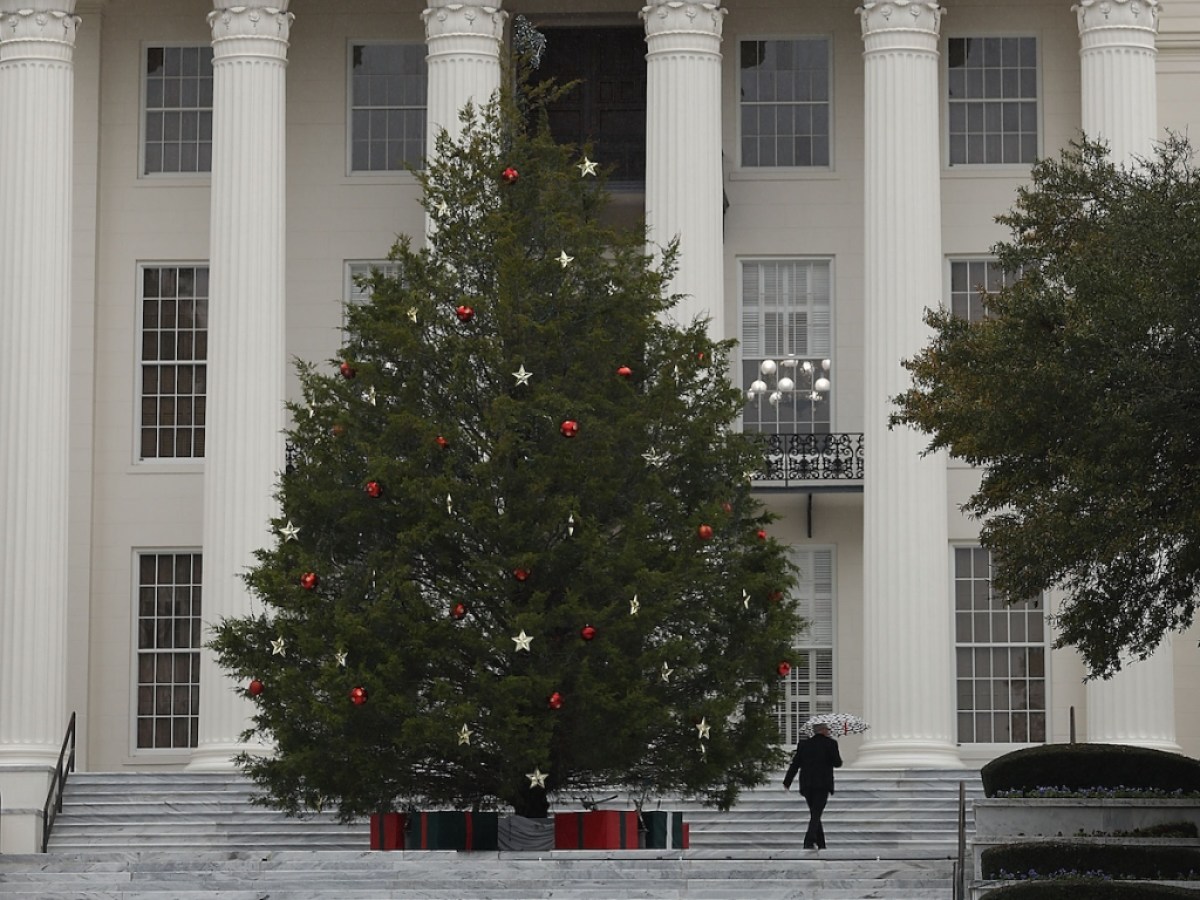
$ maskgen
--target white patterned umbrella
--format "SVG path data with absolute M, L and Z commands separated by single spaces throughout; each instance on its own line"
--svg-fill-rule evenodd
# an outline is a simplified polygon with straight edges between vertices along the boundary
M 869 729 L 868 723 L 860 717 L 852 714 L 840 713 L 827 713 L 812 716 L 800 726 L 799 732 L 802 737 L 808 738 L 813 736 L 814 726 L 822 724 L 829 726 L 832 736 L 862 733 Z

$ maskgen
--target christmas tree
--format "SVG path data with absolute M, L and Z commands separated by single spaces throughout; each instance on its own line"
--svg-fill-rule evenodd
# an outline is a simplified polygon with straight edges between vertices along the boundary
M 348 308 L 344 345 L 331 366 L 299 365 L 304 402 L 291 405 L 294 463 L 281 478 L 275 537 L 246 578 L 262 610 L 219 623 L 211 647 L 255 705 L 252 735 L 275 747 L 272 756 L 244 755 L 237 762 L 266 791 L 267 803 L 291 812 L 334 807 L 344 819 L 403 807 L 510 808 L 521 815 L 545 815 L 549 796 L 624 787 L 638 793 L 683 793 L 726 808 L 781 763 L 774 712 L 799 618 L 787 594 L 794 576 L 784 547 L 767 535 L 768 516 L 751 495 L 748 474 L 761 465 L 761 450 L 734 428 L 743 400 L 727 376 L 732 342 L 713 342 L 702 322 L 670 325 L 673 246 L 653 261 L 644 232 L 605 225 L 603 171 L 595 161 L 553 141 L 542 110 L 553 89 L 521 87 L 463 115 L 461 137 L 440 136 L 436 157 L 420 177 L 432 227 L 420 251 L 401 238 L 392 253 L 395 275 L 372 274 L 370 302 Z

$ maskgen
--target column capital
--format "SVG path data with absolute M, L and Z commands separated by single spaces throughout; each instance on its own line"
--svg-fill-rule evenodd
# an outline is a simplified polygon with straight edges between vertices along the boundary
M 665 34 L 696 33 L 719 38 L 722 36 L 724 18 L 729 11 L 717 3 L 700 0 L 655 0 L 642 8 L 639 15 L 645 22 L 645 31 L 648 39 Z
M 500 7 L 500 3 L 489 5 L 455 2 L 451 0 L 430 0 L 430 6 L 420 14 L 425 26 L 427 39 L 463 35 L 491 38 L 498 42 L 502 40 L 507 14 Z
M 274 5 L 248 4 L 230 5 L 224 0 L 213 0 L 214 9 L 208 15 L 207 20 L 211 29 L 215 56 L 228 55 L 221 52 L 221 42 L 239 39 L 264 39 L 278 42 L 283 45 L 279 56 L 286 56 L 286 47 L 294 14 L 288 12 L 288 0 L 275 0 Z
M 60 45 L 59 54 L 74 47 L 77 29 L 81 19 L 74 14 L 75 0 L 0 0 L 0 45 L 23 41 L 38 42 L 44 49 L 38 56 L 48 56 L 46 51 L 55 44 Z M 6 53 L 1 58 L 8 58 Z
M 1071 8 L 1076 12 L 1079 32 L 1086 50 L 1090 44 L 1112 44 L 1112 36 L 1104 33 L 1118 30 L 1125 33 L 1119 43 L 1126 44 L 1132 38 L 1135 43 L 1153 48 L 1159 22 L 1159 0 L 1081 0 Z
M 935 43 L 940 30 L 940 23 L 945 11 L 936 0 L 866 0 L 856 11 L 860 17 L 866 52 L 875 49 L 904 49 L 894 42 L 902 35 L 924 38 L 933 38 Z M 872 46 L 882 38 L 886 38 L 886 46 Z M 926 49 L 923 45 L 927 41 L 922 41 L 922 46 L 910 49 Z

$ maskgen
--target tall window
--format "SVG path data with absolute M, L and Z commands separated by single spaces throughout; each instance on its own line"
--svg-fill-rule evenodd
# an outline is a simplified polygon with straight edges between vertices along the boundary
M 201 557 L 199 553 L 147 552 L 138 555 L 137 644 L 137 701 L 136 746 L 140 749 L 170 749 L 191 748 L 197 745 L 199 713 L 199 651 L 201 644 Z
M 830 44 L 827 38 L 813 37 L 787 40 L 749 40 L 740 43 L 741 164 L 745 167 L 829 166 L 830 162 Z
M 550 130 L 556 141 L 577 145 L 592 144 L 594 157 L 604 168 L 612 167 L 611 183 L 637 184 L 644 181 L 646 148 L 646 53 L 645 34 L 642 28 L 614 27 L 543 28 L 547 41 L 544 57 L 538 71 L 538 79 L 553 78 L 564 84 L 576 80 L 580 83 L 548 108 Z
M 779 434 L 829 433 L 831 421 L 830 392 L 813 390 L 824 373 L 823 361 L 830 358 L 832 347 L 831 261 L 806 259 L 742 261 L 742 324 L 741 335 L 743 388 L 750 389 L 757 380 L 767 389 L 748 401 L 742 417 L 745 431 Z M 792 387 L 772 399 L 784 378 L 791 380 Z M 763 371 L 765 361 L 775 364 Z
M 400 171 L 409 166 L 419 166 L 425 156 L 427 101 L 426 48 L 423 43 L 364 43 L 351 46 L 351 121 L 350 130 L 352 172 L 385 171 Z
M 812 715 L 833 711 L 834 702 L 833 633 L 833 551 L 828 549 L 793 549 L 792 558 L 800 570 L 794 598 L 798 601 L 800 614 L 807 622 L 805 629 L 796 637 L 790 661 L 792 668 L 785 681 L 784 698 L 776 709 L 781 743 L 792 746 L 799 738 L 799 727 Z
M 958 547 L 954 551 L 958 740 L 962 743 L 1037 743 L 1046 741 L 1046 685 L 1044 615 L 1039 601 L 1011 605 L 991 587 L 991 552 L 979 547 Z
M 1038 72 L 1035 37 L 990 37 L 986 38 L 951 38 L 948 43 L 949 159 L 951 165 L 970 164 L 1028 164 L 1036 160 L 1038 140 Z
M 141 397 L 139 451 L 141 459 L 192 459 L 204 456 L 208 294 L 209 271 L 207 266 L 168 266 L 143 266 L 141 292 Z
M 142 174 L 211 172 L 212 147 L 212 112 L 213 96 L 212 49 L 210 45 L 192 46 L 155 46 L 146 48 L 145 66 Z

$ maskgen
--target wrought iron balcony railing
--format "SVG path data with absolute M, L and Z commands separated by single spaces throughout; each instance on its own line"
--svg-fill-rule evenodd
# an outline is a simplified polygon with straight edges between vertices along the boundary
M 754 483 L 766 486 L 800 487 L 804 484 L 838 482 L 847 487 L 853 487 L 846 482 L 861 482 L 864 477 L 864 436 L 860 433 L 831 433 L 827 434 L 761 434 L 764 456 L 763 466 L 754 476 Z

